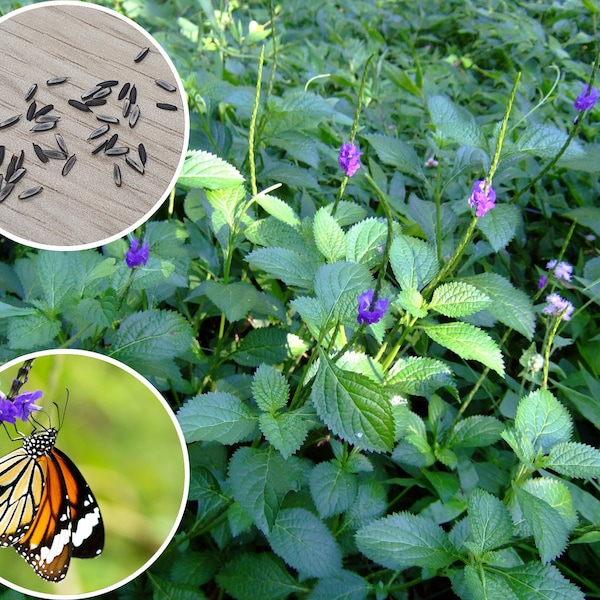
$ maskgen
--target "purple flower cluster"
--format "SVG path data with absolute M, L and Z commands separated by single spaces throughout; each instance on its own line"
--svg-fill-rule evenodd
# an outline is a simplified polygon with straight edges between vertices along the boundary
M 476 208 L 476 217 L 482 217 L 494 207 L 496 202 L 496 194 L 491 184 L 486 192 L 486 184 L 485 180 L 478 180 L 473 185 L 473 190 L 468 201 L 471 208 Z
M 130 248 L 126 254 L 126 263 L 129 268 L 144 266 L 147 264 L 149 257 L 149 246 L 148 242 L 144 242 L 140 248 L 140 240 L 137 238 L 133 238 Z
M 582 92 L 576 99 L 574 103 L 575 110 L 582 111 L 592 108 L 596 103 L 598 99 L 599 95 L 598 88 L 592 87 L 590 91 L 589 85 L 584 85 Z
M 543 310 L 543 313 L 550 316 L 561 316 L 563 320 L 568 321 L 570 320 L 573 312 L 574 312 L 574 308 L 573 304 L 556 293 L 552 293 L 545 298 L 548 304 Z
M 558 262 L 555 258 L 546 263 L 546 267 L 554 277 L 560 281 L 569 282 L 571 281 L 573 272 L 573 266 L 567 262 L 563 261 Z M 542 274 L 539 279 L 538 284 L 538 289 L 543 289 L 546 285 L 548 281 L 548 277 L 546 275 Z
M 358 315 L 357 320 L 359 324 L 374 324 L 380 321 L 383 317 L 388 307 L 389 300 L 380 298 L 375 301 L 374 306 L 373 305 L 374 290 L 369 290 L 358 296 Z
M 345 172 L 346 176 L 352 177 L 360 167 L 360 157 L 363 153 L 358 150 L 356 145 L 348 143 L 343 143 L 340 149 L 338 160 L 340 166 Z
M 40 399 L 43 394 L 40 390 L 33 392 L 24 392 L 18 395 L 11 401 L 4 397 L 0 398 L 0 422 L 5 422 L 15 424 L 17 418 L 26 422 L 31 413 L 41 409 L 41 407 L 34 404 L 36 400 Z

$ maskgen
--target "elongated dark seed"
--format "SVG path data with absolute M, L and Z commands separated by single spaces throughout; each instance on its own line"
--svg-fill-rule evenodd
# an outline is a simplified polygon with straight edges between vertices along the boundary
M 50 104 L 46 105 L 41 108 L 35 113 L 34 118 L 35 119 L 39 118 L 41 116 L 45 115 L 54 109 L 54 105 L 53 104 Z
M 80 96 L 81 100 L 86 100 L 92 97 L 96 93 L 102 89 L 100 86 L 97 85 L 92 88 Z
M 147 155 L 145 147 L 143 143 L 138 144 L 138 153 L 140 160 L 141 164 L 145 167 L 147 160 Z
M 42 122 L 37 124 L 33 127 L 32 127 L 30 131 L 37 132 L 46 131 L 50 130 L 54 128 L 56 124 L 56 121 L 52 121 L 48 122 Z
M 43 115 L 39 117 L 34 120 L 38 123 L 56 122 L 60 120 L 60 116 L 50 115 Z
M 0 166 L 3 163 L 5 154 L 5 147 L 4 145 L 0 145 Z
M 113 148 L 118 138 L 118 134 L 114 133 L 111 137 L 107 142 L 106 146 L 105 147 L 105 151 L 109 150 L 109 149 Z
M 32 101 L 28 108 L 27 115 L 26 113 L 26 118 L 28 121 L 32 121 L 36 112 L 36 110 L 37 106 L 35 101 Z
M 74 154 L 69 157 L 69 158 L 64 165 L 62 171 L 62 175 L 65 176 L 70 172 L 76 161 L 76 155 Z
M 156 106 L 160 109 L 166 110 L 169 111 L 176 111 L 178 110 L 176 106 L 171 104 L 165 103 L 156 103 Z
M 43 150 L 38 144 L 34 143 L 33 142 L 33 146 L 35 153 L 41 162 L 46 163 L 47 163 L 49 159 L 48 158 L 45 154 Z
M 126 118 L 128 117 L 130 111 L 131 105 L 129 98 L 126 98 L 124 102 L 123 109 L 123 117 Z
M 15 169 L 19 169 L 23 166 L 24 158 L 24 154 L 25 156 L 24 150 L 21 150 L 18 156 L 18 157 L 17 161 L 15 165 Z
M 163 80 L 158 79 L 154 81 L 158 86 L 165 90 L 169 92 L 175 92 L 177 88 L 173 85 L 170 83 Z
M 104 88 L 109 87 L 113 87 L 119 84 L 118 80 L 106 80 L 96 84 L 100 87 Z
M 38 194 L 43 190 L 43 186 L 35 186 L 24 191 L 20 194 L 19 194 L 18 198 L 22 200 L 27 199 L 34 196 Z
M 129 91 L 130 87 L 130 83 L 126 82 L 121 89 L 118 95 L 118 100 L 123 100 Z
M 110 127 L 109 123 L 104 125 L 96 129 L 91 132 L 87 140 L 91 140 L 95 139 L 100 136 L 109 131 Z
M 106 115 L 96 115 L 97 120 L 101 122 L 109 123 L 113 124 L 117 124 L 119 123 L 119 119 L 118 118 Z
M 2 190 L 0 190 L 0 202 L 3 202 L 10 194 L 15 186 L 15 184 L 6 184 Z
M 140 115 L 140 111 L 139 104 L 138 106 L 137 104 L 131 112 L 129 119 L 129 125 L 132 129 L 136 124 L 139 119 Z
M 0 122 L 0 129 L 6 128 L 18 122 L 21 116 L 20 113 L 19 115 L 15 115 L 4 120 L 4 121 Z
M 144 174 L 144 168 L 142 164 L 141 164 L 135 159 L 130 156 L 126 156 L 125 159 L 127 164 L 136 171 L 141 174 Z
M 117 156 L 126 154 L 129 152 L 129 148 L 125 147 L 111 147 L 113 148 L 109 148 L 105 149 L 105 153 L 108 155 L 113 156 Z
M 85 104 L 75 99 L 68 99 L 68 104 L 76 108 L 81 111 L 86 112 L 92 112 L 88 105 Z
M 131 105 L 137 104 L 136 103 L 137 99 L 137 89 L 135 85 L 133 85 L 130 90 L 129 94 L 129 98 Z
M 121 187 L 122 180 L 121 175 L 121 171 L 119 165 L 116 163 L 114 163 L 113 171 L 113 175 L 115 183 L 118 187 Z
M 38 87 L 36 82 L 30 86 L 30 87 L 26 94 L 25 98 L 25 102 L 28 102 L 32 100 L 36 93 Z
M 58 133 L 56 133 L 55 136 L 56 141 L 58 146 L 64 153 L 68 154 L 68 149 L 65 141 L 63 137 Z
M 44 153 L 47 158 L 57 160 L 66 160 L 67 156 L 65 152 L 57 150 L 43 150 Z
M 3 176 L 0 172 L 0 189 L 2 188 L 3 178 Z
M 92 150 L 92 154 L 97 154 L 103 150 L 104 150 L 108 142 L 108 140 L 105 140 L 95 148 Z
M 46 82 L 48 86 L 57 85 L 64 83 L 70 78 L 68 77 L 56 77 L 50 79 Z
M 106 87 L 104 88 L 100 88 L 93 94 L 93 98 L 97 99 L 102 98 L 104 98 L 112 93 L 112 89 L 110 87 Z
M 10 184 L 14 184 L 18 182 L 25 174 L 27 169 L 23 168 L 18 168 L 20 169 L 15 170 L 11 177 L 7 179 L 7 183 Z
M 86 107 L 100 106 L 105 105 L 107 102 L 105 98 L 91 98 L 85 102 Z
M 19 157 L 15 154 L 13 154 L 9 163 L 7 167 L 6 175 L 6 179 L 7 181 L 11 178 L 14 173 L 16 169 L 16 165 Z
M 147 55 L 149 52 L 149 47 L 145 47 L 141 49 L 141 50 L 138 54 L 134 59 L 134 62 L 137 63 L 141 62 Z

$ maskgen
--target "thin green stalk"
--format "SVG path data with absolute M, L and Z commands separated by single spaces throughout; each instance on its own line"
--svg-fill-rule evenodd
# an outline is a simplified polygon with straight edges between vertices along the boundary
M 547 341 L 544 350 L 544 359 L 542 383 L 542 388 L 546 389 L 547 387 L 549 369 L 550 355 L 554 337 L 555 337 L 564 315 L 566 311 L 566 309 L 556 316 L 549 332 Z
M 259 59 L 255 97 L 251 118 L 248 142 L 248 149 L 250 176 L 250 183 L 253 197 L 257 195 L 258 191 L 256 179 L 256 169 L 254 151 L 257 118 L 260 101 L 260 94 L 264 61 L 264 47 L 263 45 Z
M 275 26 L 276 22 L 275 15 L 274 4 L 273 0 L 269 0 L 270 19 L 272 30 L 272 35 L 271 35 L 273 47 L 273 61 L 270 75 L 267 90 L 267 98 L 272 94 L 277 67 L 278 57 L 278 47 L 276 35 L 276 30 Z

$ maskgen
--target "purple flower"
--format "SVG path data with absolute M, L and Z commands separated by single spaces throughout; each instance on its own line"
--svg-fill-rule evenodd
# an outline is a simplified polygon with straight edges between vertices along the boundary
M 575 110 L 582 111 L 592 108 L 596 103 L 598 99 L 599 93 L 597 88 L 593 87 L 588 94 L 589 86 L 584 84 L 582 92 L 576 99 L 574 103 Z
M 563 261 L 558 262 L 555 258 L 547 263 L 546 268 L 551 271 L 553 271 L 554 276 L 558 279 L 566 281 L 571 281 L 572 277 L 573 270 L 573 266 L 568 263 Z
M 36 400 L 40 399 L 43 395 L 42 391 L 38 390 L 39 391 L 31 392 L 27 391 L 20 394 L 15 397 L 13 403 L 16 409 L 16 417 L 24 421 L 28 418 L 31 413 L 40 410 L 43 408 L 34 404 Z
M 552 316 L 562 316 L 562 320 L 569 321 L 574 310 L 573 304 L 560 296 L 558 293 L 552 293 L 545 298 L 548 304 L 543 310 L 544 314 Z
M 388 307 L 389 300 L 380 298 L 376 300 L 374 307 L 372 307 L 374 294 L 374 290 L 369 290 L 358 296 L 358 315 L 357 320 L 359 324 L 374 324 L 380 321 L 384 315 Z
M 338 160 L 340 166 L 345 172 L 346 176 L 350 177 L 353 176 L 360 167 L 360 157 L 363 153 L 358 150 L 356 145 L 348 143 L 343 143 L 340 149 Z
M 0 402 L 0 422 L 5 422 L 15 424 L 17 416 L 17 410 L 14 404 L 10 400 L 2 399 Z
M 132 268 L 146 265 L 149 257 L 149 245 L 146 241 L 140 248 L 140 242 L 138 238 L 134 238 L 131 243 L 130 249 L 126 254 L 126 262 L 128 267 Z
M 537 287 L 539 288 L 537 289 L 542 289 L 546 286 L 547 282 L 547 278 L 546 276 L 542 274 L 539 278 Z
M 493 208 L 494 208 L 496 200 L 496 194 L 491 185 L 490 185 L 486 194 L 485 188 L 486 184 L 485 180 L 478 180 L 473 185 L 473 191 L 468 201 L 470 206 L 476 209 L 476 217 L 482 217 Z

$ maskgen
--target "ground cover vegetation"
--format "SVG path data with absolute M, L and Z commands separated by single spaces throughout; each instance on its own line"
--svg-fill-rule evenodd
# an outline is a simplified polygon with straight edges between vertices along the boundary
M 187 439 L 192 468 L 188 509 L 173 542 L 150 571 L 115 593 L 118 598 L 352 599 L 375 598 L 549 599 L 600 597 L 600 519 L 598 430 L 600 426 L 599 108 L 597 104 L 598 4 L 591 0 L 548 3 L 438 1 L 252 2 L 126 0 L 107 4 L 148 28 L 169 53 L 183 78 L 191 115 L 190 153 L 169 202 L 136 233 L 100 249 L 68 253 L 38 251 L 3 240 L 0 270 L 0 354 L 3 362 L 32 350 L 60 347 L 94 350 L 128 363 L 155 384 L 171 402 Z

